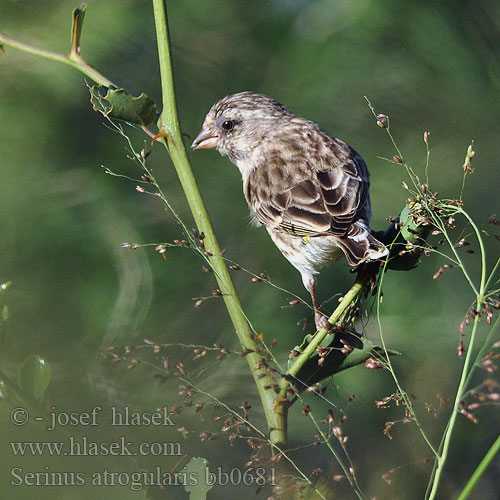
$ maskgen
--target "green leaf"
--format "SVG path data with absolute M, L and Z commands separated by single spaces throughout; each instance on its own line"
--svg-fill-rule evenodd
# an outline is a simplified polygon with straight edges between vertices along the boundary
M 87 6 L 87 4 L 83 3 L 79 7 L 74 9 L 72 14 L 73 18 L 71 32 L 72 53 L 73 52 L 77 54 L 80 52 L 80 39 L 83 27 L 83 23 Z
M 36 399 L 40 398 L 46 391 L 51 379 L 51 365 L 38 355 L 31 355 L 26 358 L 20 367 L 18 377 L 20 387 L 28 394 Z
M 91 96 L 91 103 L 94 110 L 101 113 L 108 118 L 119 120 L 142 126 L 146 126 L 156 119 L 156 106 L 154 101 L 147 95 L 143 93 L 136 97 L 131 96 L 123 89 L 108 89 L 105 95 L 102 94 L 104 87 L 94 86 L 89 89 Z
M 316 353 L 308 359 L 296 376 L 297 381 L 300 381 L 299 390 L 303 390 L 307 387 L 327 378 L 337 373 L 362 364 L 372 357 L 383 358 L 385 354 L 382 348 L 369 340 L 359 337 L 357 334 L 344 330 L 335 333 L 327 335 L 321 345 L 329 351 L 324 357 L 323 362 L 319 365 L 320 356 Z M 345 342 L 354 349 L 347 354 L 344 354 L 340 351 L 345 347 Z M 309 335 L 306 336 L 302 345 L 295 348 L 299 353 L 308 342 Z M 388 351 L 389 355 L 400 355 L 395 351 Z
M 401 253 L 402 250 L 407 250 L 408 242 L 420 245 L 425 244 L 424 242 L 430 234 L 430 227 L 416 224 L 411 213 L 410 206 L 406 205 L 397 219 L 385 232 L 380 232 L 376 233 L 376 237 L 390 249 L 389 258 L 387 265 L 387 269 L 398 270 L 410 270 L 415 268 L 419 262 L 421 252 L 417 249 Z M 401 229 L 396 223 L 402 223 Z
M 407 204 L 401 213 L 399 217 L 400 221 L 403 225 L 401 228 L 401 234 L 403 238 L 407 241 L 414 243 L 426 239 L 429 234 L 430 230 L 428 226 L 417 225 L 412 215 L 409 205 Z
M 188 479 L 187 484 L 183 487 L 189 494 L 189 500 L 205 500 L 208 492 L 214 486 L 207 483 L 208 461 L 204 458 L 198 457 L 196 458 L 192 458 L 189 463 L 185 465 L 181 472 L 185 474 Z M 190 478 L 195 478 L 197 480 L 189 481 Z
M 344 360 L 338 367 L 338 372 L 363 364 L 370 358 L 373 357 L 377 359 L 385 359 L 385 352 L 383 348 L 366 339 L 363 339 L 363 349 L 354 349 Z M 391 356 L 398 356 L 402 354 L 394 350 L 387 350 L 388 354 Z

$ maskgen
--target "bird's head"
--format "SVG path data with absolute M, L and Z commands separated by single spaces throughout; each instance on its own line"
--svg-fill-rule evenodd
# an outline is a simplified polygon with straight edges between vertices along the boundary
M 289 116 L 293 116 L 287 108 L 278 102 L 266 96 L 249 92 L 241 92 L 223 98 L 212 106 L 205 119 L 202 128 L 192 144 L 192 148 L 196 150 L 205 149 L 217 149 L 220 154 L 228 156 L 236 165 L 249 159 L 255 149 L 264 140 L 272 136 L 274 131 L 278 128 L 279 122 Z

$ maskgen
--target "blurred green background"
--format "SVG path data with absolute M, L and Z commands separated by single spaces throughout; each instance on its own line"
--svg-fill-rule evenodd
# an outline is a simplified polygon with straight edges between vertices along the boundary
M 101 166 L 135 178 L 139 172 L 126 157 L 125 141 L 106 127 L 101 116 L 91 110 L 83 76 L 75 70 L 7 48 L 0 59 L 0 282 L 13 281 L 3 300 L 9 307 L 9 319 L 0 339 L 0 370 L 15 383 L 20 365 L 29 354 L 41 355 L 53 367 L 49 401 L 58 411 L 87 412 L 99 404 L 105 413 L 113 404 L 148 412 L 161 405 L 183 404 L 175 378 L 156 385 L 154 368 L 146 363 L 127 370 L 127 362 L 111 364 L 102 360 L 102 347 L 141 344 L 144 337 L 163 343 L 211 344 L 218 342 L 238 350 L 236 339 L 220 298 L 213 298 L 194 309 L 195 298 L 211 295 L 214 277 L 202 271 L 202 260 L 188 249 L 169 249 L 166 262 L 150 247 L 133 251 L 121 248 L 121 242 L 158 243 L 183 237 L 180 227 L 157 199 L 138 193 L 133 182 L 107 175 Z M 465 150 L 473 138 L 476 152 L 474 174 L 468 178 L 464 197 L 467 208 L 480 226 L 493 233 L 496 228 L 485 223 L 497 208 L 500 117 L 500 4 L 495 0 L 402 2 L 394 0 L 253 0 L 193 0 L 168 3 L 179 111 L 187 145 L 194 138 L 210 106 L 225 94 L 247 90 L 268 94 L 350 144 L 365 158 L 372 175 L 373 228 L 384 229 L 386 217 L 398 215 L 406 199 L 405 171 L 378 158 L 394 154 L 385 133 L 377 127 L 363 96 L 368 96 L 377 111 L 390 115 L 391 129 L 408 162 L 421 174 L 425 164 L 424 129 L 431 133 L 431 187 L 445 197 L 459 196 Z M 437 446 L 451 407 L 461 365 L 456 353 L 458 326 L 474 298 L 458 270 L 449 271 L 435 282 L 431 276 L 445 261 L 433 255 L 411 272 L 390 272 L 385 278 L 382 323 L 387 346 L 404 354 L 394 362 L 402 384 L 412 396 L 423 425 Z M 107 426 L 64 428 L 50 432 L 39 423 L 15 427 L 8 419 L 16 400 L 11 396 L 0 405 L 0 476 L 2 498 L 143 499 L 146 491 L 133 491 L 128 487 L 13 487 L 11 469 L 18 466 L 25 472 L 102 471 L 170 470 L 179 457 L 13 457 L 8 441 L 63 441 L 75 433 L 96 441 L 113 441 L 124 435 L 130 442 L 180 442 L 183 454 L 208 458 L 211 467 L 242 468 L 250 452 L 244 440 L 231 445 L 223 438 L 200 442 L 199 433 L 218 429 L 211 420 L 222 411 L 204 410 L 205 421 L 190 407 L 174 418 L 176 425 L 194 432 L 185 440 L 172 428 L 146 426 L 118 429 Z M 324 400 L 308 398 L 317 419 L 326 417 L 328 407 L 349 417 L 343 427 L 361 486 L 370 499 L 422 499 L 431 468 L 430 453 L 413 424 L 395 426 L 392 441 L 383 434 L 385 421 L 403 419 L 402 408 L 376 409 L 374 402 L 396 391 L 389 373 L 357 367 L 331 380 Z M 130 0 L 88 1 L 81 53 L 97 69 L 131 93 L 148 92 L 160 105 L 160 86 L 151 3 Z M 308 299 L 299 276 L 275 248 L 263 229 L 251 228 L 238 170 L 215 152 L 190 153 L 194 170 L 225 255 L 253 272 L 265 272 L 276 284 Z M 273 352 L 282 363 L 303 336 L 302 321 L 312 317 L 304 306 L 286 307 L 292 295 L 253 281 L 243 271 L 233 274 L 247 316 L 266 340 L 279 339 Z M 55 51 L 68 51 L 73 1 L 0 1 L 0 30 L 13 38 Z M 498 409 L 492 405 L 477 410 L 478 424 L 460 417 L 439 499 L 454 498 L 499 432 Z M 200 386 L 234 407 L 243 399 L 252 403 L 251 419 L 262 427 L 264 423 L 246 363 L 236 355 L 214 365 L 212 356 Z M 172 166 L 162 147 L 155 146 L 149 160 L 169 200 L 189 228 L 194 226 Z M 348 289 L 353 278 L 344 262 L 322 272 L 317 293 L 323 300 Z M 294 455 L 307 474 L 319 466 L 328 478 L 341 471 L 324 447 L 307 447 Z M 290 446 L 299 447 L 313 442 L 316 431 L 297 405 L 290 415 Z M 486 500 L 498 499 L 500 463 L 495 461 L 470 498 Z M 208 498 L 228 499 L 254 493 L 256 487 L 238 486 L 215 487 Z M 425 411 L 425 402 L 438 403 L 438 393 L 449 399 L 437 418 Z M 379 334 L 373 317 L 357 327 L 376 343 Z M 191 366 L 192 351 L 173 349 L 166 354 Z M 332 498 L 354 498 L 352 491 L 337 483 Z M 465 259 L 476 281 L 479 269 L 477 253 Z M 486 240 L 490 267 L 498 250 L 493 237 Z M 180 487 L 167 488 L 166 498 L 188 498 Z M 144 135 L 128 128 L 137 150 L 143 147 Z M 457 240 L 471 231 L 458 226 L 454 234 Z M 394 468 L 390 484 L 381 477 Z M 488 375 L 479 370 L 477 384 Z M 268 498 L 268 489 L 255 498 Z M 373 309 L 373 298 L 363 307 Z

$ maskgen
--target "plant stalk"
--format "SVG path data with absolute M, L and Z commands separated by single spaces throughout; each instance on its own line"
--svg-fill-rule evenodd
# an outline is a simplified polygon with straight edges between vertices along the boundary
M 286 422 L 286 415 L 278 415 L 274 410 L 276 395 L 270 387 L 275 382 L 267 373 L 264 367 L 256 369 L 256 365 L 262 360 L 258 352 L 259 348 L 244 313 L 222 254 L 211 223 L 191 168 L 184 145 L 178 117 L 170 49 L 166 0 L 153 0 L 153 7 L 157 39 L 162 91 L 163 108 L 158 124 L 160 131 L 163 130 L 166 141 L 162 141 L 169 152 L 199 232 L 204 232 L 205 249 L 212 254 L 209 258 L 227 309 L 242 347 L 251 351 L 246 357 L 251 372 L 258 390 L 267 422 L 271 442 L 281 449 L 286 447 L 286 428 L 283 424 L 283 418 Z
M 452 412 L 445 432 L 436 465 L 433 471 L 432 486 L 428 500 L 433 500 L 436 496 L 439 485 L 442 472 L 446 462 L 453 432 L 458 414 L 459 404 L 466 389 L 467 382 L 474 366 L 471 367 L 475 342 L 480 316 L 480 312 L 485 300 L 486 287 L 486 254 L 483 241 L 479 229 L 464 209 L 460 211 L 472 226 L 479 244 L 481 257 L 481 274 L 479 290 L 476 294 L 476 309 L 478 313 L 475 317 L 472 329 L 459 384 L 457 390 Z M 463 266 L 462 271 L 471 284 L 471 287 L 475 290 Z M 450 245 L 452 249 L 456 255 L 456 250 Z
M 357 278 L 355 282 L 347 293 L 346 293 L 337 307 L 330 316 L 328 320 L 331 325 L 335 325 L 346 311 L 356 299 L 361 291 L 362 291 L 370 279 L 370 275 L 366 273 L 362 273 Z M 318 331 L 301 354 L 297 357 L 292 365 L 286 373 L 294 378 L 297 374 L 310 357 L 314 354 L 317 348 L 326 336 L 328 334 L 328 330 L 324 328 Z

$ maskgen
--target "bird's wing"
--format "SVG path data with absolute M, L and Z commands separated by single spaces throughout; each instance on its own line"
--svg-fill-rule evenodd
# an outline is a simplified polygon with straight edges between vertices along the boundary
M 275 161 L 277 155 L 271 155 L 270 161 L 258 166 L 248 178 L 245 194 L 255 216 L 264 225 L 298 236 L 313 236 L 329 234 L 345 236 L 355 217 L 361 214 L 368 200 L 369 177 L 367 168 L 361 157 L 345 143 L 321 134 L 322 145 L 314 149 L 306 148 L 313 153 L 297 154 L 287 162 Z

